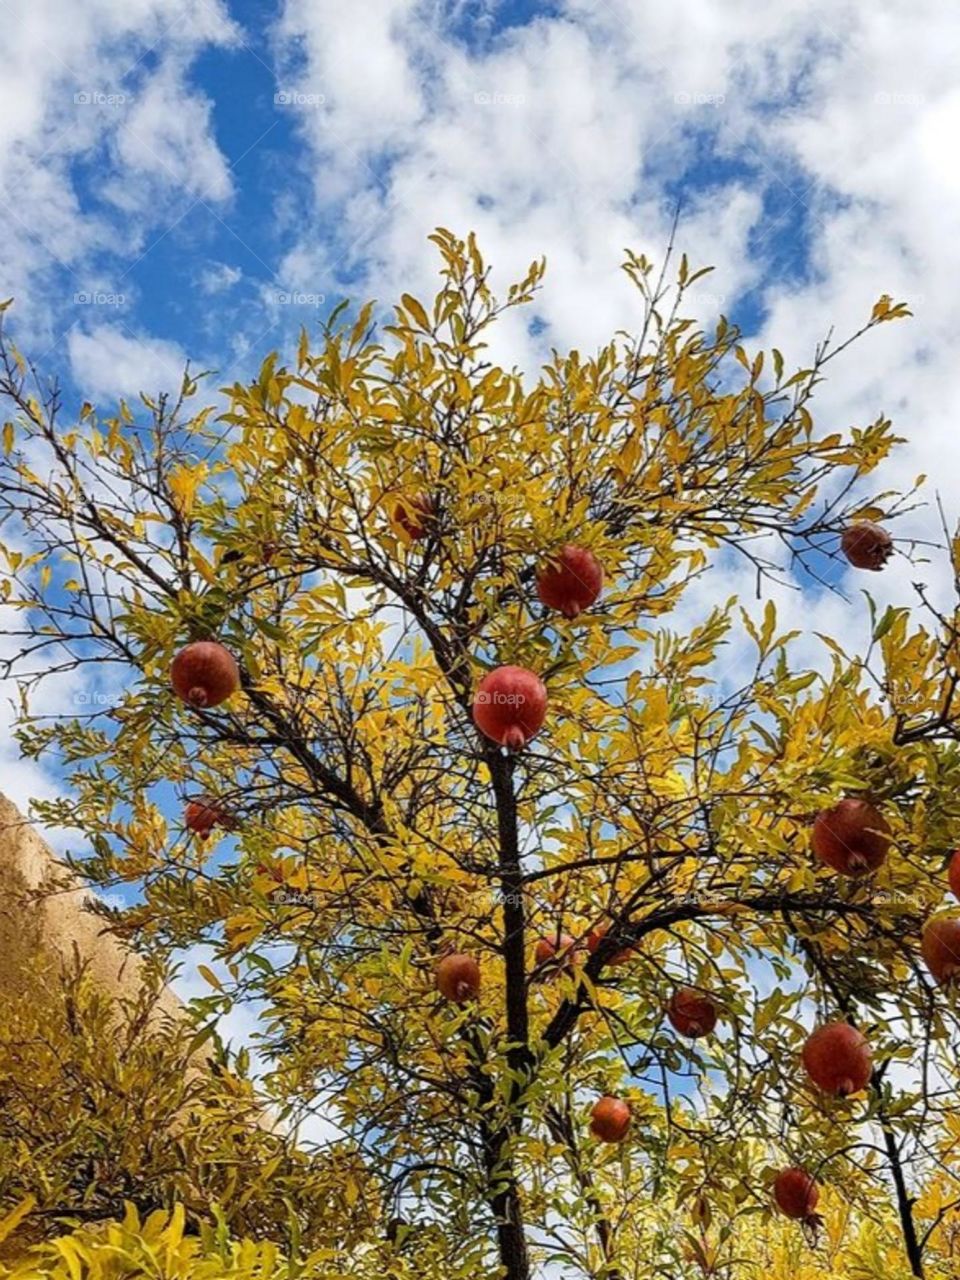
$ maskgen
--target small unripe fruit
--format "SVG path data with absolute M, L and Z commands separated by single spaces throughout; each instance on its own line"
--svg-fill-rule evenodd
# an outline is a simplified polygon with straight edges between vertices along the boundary
M 197 641 L 187 645 L 174 658 L 171 669 L 171 682 L 175 692 L 183 701 L 198 708 L 213 708 L 228 699 L 240 686 L 239 668 L 231 653 L 221 644 L 211 641 Z
M 960 850 L 956 850 L 953 854 L 950 861 L 948 871 L 948 879 L 950 888 L 956 898 L 960 899 Z
M 591 1112 L 590 1128 L 595 1137 L 604 1142 L 611 1143 L 618 1143 L 622 1141 L 630 1127 L 631 1113 L 629 1105 L 624 1100 L 609 1096 L 603 1096 L 595 1103 Z
M 403 499 L 397 503 L 394 509 L 394 520 L 412 540 L 417 541 L 424 537 L 435 518 L 436 503 L 430 494 L 420 494 L 410 499 Z
M 601 924 L 589 932 L 586 941 L 588 951 L 593 954 L 599 947 L 609 931 L 609 925 Z M 622 965 L 630 962 L 634 957 L 634 948 L 626 947 L 615 952 L 606 962 L 611 965 Z
M 559 552 L 544 563 L 537 572 L 537 592 L 542 603 L 572 619 L 596 602 L 601 593 L 603 581 L 603 569 L 595 555 L 589 549 L 566 543 Z
M 960 970 L 960 919 L 944 916 L 937 916 L 928 921 L 922 933 L 921 950 L 924 961 L 936 981 L 940 985 L 946 985 L 955 981 Z
M 810 1218 L 816 1207 L 819 1197 L 819 1189 L 814 1179 L 801 1168 L 791 1167 L 779 1172 L 774 1183 L 773 1190 L 775 1201 L 782 1212 L 788 1217 L 801 1220 Z
M 878 571 L 883 568 L 893 551 L 892 537 L 880 526 L 869 521 L 860 521 L 844 529 L 841 540 L 841 547 L 844 555 L 852 566 L 861 569 Z
M 542 726 L 546 715 L 547 695 L 545 685 L 534 672 L 522 667 L 506 665 L 489 672 L 481 681 L 475 693 L 472 710 L 475 724 L 485 736 L 511 751 L 520 751 L 532 739 Z
M 831 1022 L 823 1025 L 813 1032 L 805 1043 L 802 1053 L 803 1064 L 812 1082 L 825 1092 L 842 1097 L 863 1090 L 870 1080 L 872 1068 L 872 1052 L 864 1035 L 857 1029 L 845 1022 Z
M 461 953 L 452 953 L 443 957 L 436 966 L 435 975 L 437 989 L 444 998 L 455 1003 L 464 1003 L 476 997 L 479 991 L 481 978 L 479 965 L 474 957 Z
M 716 1024 L 718 1015 L 717 1008 L 709 998 L 693 988 L 685 987 L 678 989 L 672 997 L 667 1009 L 667 1016 L 674 1029 L 683 1035 L 693 1038 L 705 1036 L 712 1032 Z
M 830 808 L 821 811 L 815 819 L 812 836 L 812 848 L 817 858 L 842 874 L 850 876 L 864 875 L 879 868 L 885 860 L 890 843 L 889 826 L 879 811 L 865 800 L 846 797 Z

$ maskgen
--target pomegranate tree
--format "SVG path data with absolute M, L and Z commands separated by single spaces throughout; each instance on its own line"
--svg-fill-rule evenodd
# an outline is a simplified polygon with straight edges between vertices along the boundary
M 444 998 L 455 1003 L 464 1003 L 476 997 L 480 990 L 481 976 L 479 964 L 473 956 L 462 953 L 450 953 L 440 959 L 435 969 L 435 978 L 437 989 Z
M 591 1112 L 590 1128 L 593 1135 L 603 1142 L 610 1143 L 619 1143 L 625 1137 L 631 1122 L 631 1111 L 628 1103 L 621 1099 L 608 1095 L 600 1098 L 594 1105 Z
M 603 582 L 603 569 L 598 559 L 589 549 L 572 544 L 566 544 L 539 569 L 537 575 L 537 589 L 539 598 L 543 604 L 562 613 L 568 619 L 576 618 L 582 611 L 593 605 L 600 596 Z
M 229 813 L 214 800 L 203 795 L 188 802 L 184 810 L 184 824 L 187 829 L 195 834 L 201 839 L 207 839 L 217 825 L 227 830 L 232 829 L 235 825 Z
M 597 950 L 609 932 L 610 925 L 600 924 L 590 931 L 587 936 L 586 943 L 588 951 L 592 954 Z M 634 957 L 634 947 L 625 947 L 613 953 L 606 963 L 613 965 L 622 965 L 630 962 Z
M 430 494 L 422 493 L 410 499 L 401 498 L 394 507 L 393 516 L 395 523 L 414 541 L 420 540 L 427 534 L 436 514 L 436 502 Z
M 508 750 L 521 751 L 541 728 L 546 715 L 547 695 L 545 685 L 534 672 L 520 666 L 504 665 L 490 672 L 482 679 L 475 692 L 473 704 L 473 719 L 478 729 L 486 736 Z
M 218 706 L 240 688 L 239 670 L 233 655 L 220 643 L 212 641 L 195 641 L 184 647 L 174 658 L 171 669 L 171 682 L 174 690 L 183 701 L 197 708 L 204 709 Z
M 850 876 L 864 875 L 879 868 L 885 860 L 890 843 L 889 826 L 879 811 L 867 801 L 856 798 L 845 798 L 833 806 L 818 813 L 813 826 L 812 847 L 817 858 L 842 874 Z
M 822 1025 L 809 1036 L 802 1050 L 802 1061 L 809 1077 L 816 1086 L 825 1092 L 843 1097 L 861 1090 L 869 1083 L 872 1070 L 872 1052 L 864 1034 L 846 1022 L 837 1021 Z
M 960 848 L 952 853 L 948 869 L 948 880 L 950 888 L 956 898 L 960 899 Z
M 667 1016 L 671 1024 L 680 1034 L 693 1038 L 709 1035 L 714 1030 L 718 1017 L 718 1011 L 713 1002 L 702 992 L 690 987 L 681 987 L 673 995 L 667 1007 Z
M 877 571 L 883 568 L 893 551 L 893 542 L 891 536 L 881 526 L 869 521 L 859 521 L 846 528 L 841 536 L 841 548 L 848 562 L 855 568 Z
M 927 922 L 923 930 L 921 942 L 921 950 L 924 961 L 938 985 L 946 985 L 954 982 L 960 972 L 960 919 L 942 915 L 934 917 Z
M 577 963 L 578 955 L 576 940 L 565 932 L 558 935 L 541 937 L 536 943 L 534 956 L 536 968 L 549 968 L 552 977 L 561 971 L 568 970 Z
M 809 1220 L 813 1215 L 819 1199 L 819 1189 L 815 1180 L 803 1168 L 791 1167 L 778 1172 L 773 1187 L 774 1199 L 781 1212 L 790 1218 L 800 1220 Z

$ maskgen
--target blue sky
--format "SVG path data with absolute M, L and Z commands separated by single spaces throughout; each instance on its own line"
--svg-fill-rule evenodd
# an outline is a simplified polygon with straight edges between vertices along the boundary
M 681 205 L 679 246 L 719 270 L 701 290 L 706 321 L 722 309 L 751 332 L 761 331 L 780 297 L 822 283 L 816 235 L 855 198 L 781 135 L 823 115 L 821 81 L 860 55 L 855 9 L 824 14 L 787 4 L 779 21 L 755 22 L 741 4 L 723 10 L 730 27 L 725 44 L 718 4 L 699 0 L 683 20 L 617 4 L 420 4 L 383 0 L 354 15 L 333 4 L 234 0 L 142 0 L 134 9 L 98 0 L 74 31 L 62 26 L 59 0 L 3 0 L 14 37 L 5 55 L 13 71 L 8 97 L 27 89 L 38 102 L 21 128 L 15 114 L 0 175 L 0 197 L 15 235 L 0 253 L 0 278 L 20 301 L 18 320 L 31 348 L 78 393 L 108 398 L 170 379 L 184 357 L 234 377 L 341 299 L 433 285 L 427 233 L 440 220 L 505 252 L 512 273 L 541 252 L 558 259 L 547 288 L 562 294 L 519 355 L 532 362 L 552 341 L 596 343 L 631 314 L 625 290 L 614 278 L 624 244 L 660 256 L 674 206 Z M 924 78 L 915 75 L 898 91 L 907 101 L 888 113 L 898 126 L 921 116 Z M 864 68 L 860 110 L 871 120 L 889 74 L 880 66 Z M 607 300 L 595 324 L 573 325 L 570 308 L 599 289 Z M 16 181 L 25 164 L 48 179 L 38 192 L 48 211 L 34 220 L 30 184 Z M 713 57 L 690 56 L 686 36 L 700 14 Z M 576 259 L 576 279 L 553 279 L 568 255 Z

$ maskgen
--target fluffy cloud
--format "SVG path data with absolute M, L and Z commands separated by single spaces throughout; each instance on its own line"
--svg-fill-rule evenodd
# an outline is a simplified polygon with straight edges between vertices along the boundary
M 323 105 L 301 112 L 301 134 L 313 152 L 318 218 L 286 258 L 286 276 L 389 299 L 402 289 L 433 291 L 436 261 L 424 235 L 437 222 L 461 233 L 474 228 L 501 281 L 520 272 L 531 258 L 545 252 L 551 268 L 535 311 L 547 327 L 535 339 L 515 316 L 495 339 L 493 357 L 534 370 L 546 345 L 590 347 L 636 320 L 637 300 L 616 269 L 624 245 L 661 257 L 675 200 L 683 194 L 679 243 L 695 261 L 717 264 L 701 306 L 703 320 L 757 289 L 764 319 L 756 339 L 803 365 L 834 323 L 842 336 L 859 327 L 882 291 L 912 302 L 917 318 L 874 333 L 837 362 L 817 401 L 824 421 L 846 426 L 889 413 L 909 440 L 880 476 L 882 485 L 909 487 L 920 471 L 935 475 L 952 520 L 960 513 L 950 494 L 959 472 L 952 432 L 960 394 L 951 340 L 960 324 L 954 220 L 958 171 L 946 159 L 960 116 L 952 55 L 960 35 L 960 12 L 933 0 L 892 0 L 881 8 L 801 0 L 758 8 L 751 0 L 695 0 L 685 7 L 639 6 L 629 0 L 569 0 L 560 13 L 493 33 L 477 27 L 469 43 L 440 28 L 416 0 L 392 0 L 380 6 L 375 32 L 366 11 L 346 12 L 333 1 L 287 0 L 279 27 L 286 85 L 324 96 Z M 916 566 L 901 557 L 890 571 L 869 581 L 881 601 L 911 601 L 915 579 L 932 582 L 942 598 L 950 586 L 944 566 Z M 823 596 L 804 602 L 821 621 L 854 637 L 853 610 Z M 897 527 L 930 542 L 939 534 L 935 508 L 928 507 Z
M 187 359 L 186 354 L 174 343 L 139 335 L 120 324 L 103 323 L 86 330 L 73 329 L 69 335 L 68 348 L 73 378 L 79 390 L 91 400 L 114 400 L 120 397 L 135 398 L 140 390 L 151 396 L 160 391 L 175 392 L 179 389 Z
M 57 0 L 10 0 L 4 7 L 4 36 L 0 67 L 0 206 L 4 232 L 0 240 L 0 280 L 6 295 L 17 295 L 19 327 L 49 339 L 97 256 L 124 252 L 135 256 L 152 227 L 169 224 L 171 202 L 185 197 L 221 200 L 231 193 L 229 174 L 210 131 L 209 102 L 188 81 L 192 61 L 206 46 L 235 42 L 238 33 L 221 0 L 90 0 L 80 7 Z

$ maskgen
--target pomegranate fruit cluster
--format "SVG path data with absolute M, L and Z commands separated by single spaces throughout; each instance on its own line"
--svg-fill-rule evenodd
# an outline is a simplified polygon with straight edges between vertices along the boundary
M 523 751 L 544 725 L 548 702 L 546 686 L 535 672 L 518 665 L 502 665 L 486 673 L 475 689 L 471 715 L 479 732 L 507 753 Z M 876 807 L 865 799 L 848 797 L 818 812 L 812 826 L 811 849 L 817 860 L 845 877 L 864 877 L 878 870 L 886 860 L 891 841 L 890 826 Z M 810 1083 L 826 1095 L 843 1098 L 865 1089 L 873 1077 L 872 1051 L 864 1033 L 847 1021 L 831 1021 L 816 1027 L 803 1046 L 802 1063 Z M 537 597 L 544 607 L 572 620 L 594 605 L 602 594 L 604 575 L 600 561 L 590 549 L 569 542 L 543 560 L 535 575 Z M 189 643 L 175 656 L 170 673 L 172 688 L 183 701 L 201 712 L 220 706 L 240 688 L 240 672 L 234 656 L 219 642 L 203 640 Z M 922 956 L 937 984 L 951 983 L 960 973 L 960 920 L 939 914 L 928 921 L 922 936 Z M 675 990 L 665 1008 L 666 1018 L 677 1033 L 692 1040 L 712 1035 L 721 1011 L 708 992 L 686 985 Z M 462 1007 L 479 998 L 482 968 L 474 955 L 453 951 L 440 956 L 434 971 L 435 988 L 444 1000 Z M 791 1166 L 777 1173 L 772 1189 L 775 1205 L 789 1218 L 815 1224 L 819 1190 L 816 1180 L 801 1167 Z M 894 550 L 891 536 L 874 522 L 860 520 L 843 531 L 840 550 L 854 568 L 874 571 L 882 569 Z M 571 971 L 585 958 L 577 939 L 560 931 L 535 943 L 534 974 L 545 982 Z M 433 495 L 419 494 L 396 503 L 392 519 L 412 543 L 440 533 L 440 508 Z M 614 1145 L 626 1139 L 632 1118 L 630 1103 L 606 1094 L 592 1105 L 589 1128 L 598 1141 Z M 230 831 L 237 823 L 217 799 L 202 795 L 186 803 L 184 827 L 203 841 L 217 826 Z M 586 935 L 586 953 L 595 955 L 613 925 L 599 923 Z M 610 967 L 629 964 L 636 954 L 636 943 L 615 948 L 605 960 Z M 951 890 L 960 899 L 960 850 L 954 853 L 947 872 Z

